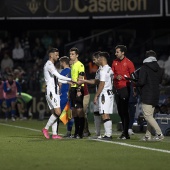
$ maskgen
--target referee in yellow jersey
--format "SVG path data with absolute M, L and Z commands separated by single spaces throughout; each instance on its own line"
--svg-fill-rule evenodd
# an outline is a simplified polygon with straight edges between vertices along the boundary
M 84 84 L 80 85 L 74 84 L 75 85 L 71 85 L 70 92 L 70 98 L 72 106 L 72 112 L 74 119 L 75 128 L 75 132 L 73 137 L 76 138 L 83 138 L 83 133 L 85 121 L 85 114 L 83 110 L 83 106 L 84 90 Z M 81 79 L 83 79 L 85 74 L 85 70 L 84 66 L 78 59 L 79 54 L 79 50 L 76 48 L 74 47 L 69 50 L 70 56 L 70 60 L 72 61 L 71 72 L 71 76 L 72 80 L 77 81 L 78 81 L 79 77 Z

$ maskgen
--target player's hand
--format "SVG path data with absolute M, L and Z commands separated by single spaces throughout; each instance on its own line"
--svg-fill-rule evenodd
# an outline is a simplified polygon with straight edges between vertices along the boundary
M 69 81 L 72 83 L 71 85 L 77 84 L 77 82 L 73 80 Z
M 96 96 L 95 95 L 93 102 L 95 104 L 97 104 L 98 97 Z
M 78 82 L 77 82 L 79 85 L 84 84 L 85 80 L 83 79 L 78 79 Z
M 81 91 L 77 91 L 77 95 L 78 97 L 82 95 Z

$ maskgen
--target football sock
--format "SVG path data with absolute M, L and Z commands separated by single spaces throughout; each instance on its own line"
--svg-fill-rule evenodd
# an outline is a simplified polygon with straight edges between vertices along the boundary
M 56 118 L 57 117 L 52 114 L 49 119 L 45 127 L 46 130 L 47 128 L 47 131 L 52 124 L 53 124 L 56 119 Z
M 16 110 L 11 110 L 11 116 L 14 117 L 15 117 L 16 114 Z
M 75 131 L 74 135 L 77 135 L 79 131 L 79 117 L 74 117 L 75 129 Z
M 104 119 L 104 123 L 105 135 L 109 137 L 112 136 L 112 121 L 110 119 L 106 119 L 105 121 Z
M 96 133 L 97 136 L 100 136 L 101 132 L 101 116 L 98 116 L 94 115 L 94 120 Z
M 88 133 L 89 132 L 88 121 L 86 116 L 85 118 L 84 131 L 84 133 Z
M 85 122 L 85 118 L 84 117 L 80 117 L 79 120 L 79 136 L 82 137 L 83 135 L 84 128 Z
M 57 135 L 57 131 L 58 127 L 57 129 L 58 125 L 58 121 L 57 121 L 53 123 L 52 126 L 52 133 L 53 135 Z
M 70 120 L 69 121 L 67 124 L 67 131 L 70 131 L 71 133 L 74 122 L 74 119 L 73 118 Z

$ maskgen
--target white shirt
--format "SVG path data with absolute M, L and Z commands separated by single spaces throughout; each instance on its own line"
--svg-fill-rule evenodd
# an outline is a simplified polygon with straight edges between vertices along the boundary
M 104 93 L 108 91 L 106 90 L 112 90 L 113 86 L 113 72 L 110 66 L 108 65 L 104 65 L 106 66 L 101 67 L 100 72 L 100 81 L 106 82 L 105 83 L 104 87 L 101 93 Z
M 44 66 L 44 76 L 45 82 L 47 87 L 50 88 L 55 89 L 57 86 L 57 92 L 59 91 L 59 87 L 58 82 L 65 83 L 67 83 L 67 81 L 71 81 L 71 78 L 66 77 L 61 75 L 62 74 L 59 74 L 53 63 L 49 60 L 48 60 Z
M 99 66 L 98 70 L 97 70 L 95 75 L 95 79 L 100 80 L 100 69 L 103 67 Z M 97 93 L 98 86 L 97 84 L 96 87 L 96 91 Z

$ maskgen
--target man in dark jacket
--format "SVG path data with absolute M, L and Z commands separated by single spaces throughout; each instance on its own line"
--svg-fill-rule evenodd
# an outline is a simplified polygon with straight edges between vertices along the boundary
M 154 131 L 155 129 L 156 135 L 153 139 L 158 141 L 164 139 L 164 137 L 161 130 L 159 126 L 153 117 L 154 110 L 159 101 L 159 84 L 161 83 L 162 79 L 162 73 L 161 69 L 157 63 L 156 54 L 154 51 L 150 50 L 148 51 L 146 51 L 145 57 L 146 57 L 143 62 L 143 64 L 140 70 L 138 82 L 137 81 L 136 86 L 139 86 L 141 91 L 141 96 L 142 108 L 144 115 L 145 119 L 147 122 L 147 128 L 145 136 L 143 139 L 145 141 L 151 140 L 151 133 L 153 127 Z

